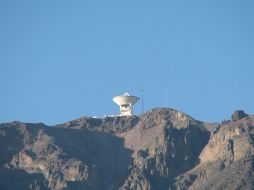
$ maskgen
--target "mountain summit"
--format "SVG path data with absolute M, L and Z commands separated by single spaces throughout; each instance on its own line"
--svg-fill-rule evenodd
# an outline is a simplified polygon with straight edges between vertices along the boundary
M 221 122 L 217 124 L 210 124 L 196 120 L 186 114 L 173 109 L 159 108 L 145 113 L 140 116 L 119 116 L 98 118 L 84 117 L 54 126 L 47 126 L 41 123 L 35 124 L 18 122 L 4 123 L 0 124 L 0 189 L 9 190 L 13 189 L 60 190 L 77 190 L 81 189 L 94 190 L 169 190 L 202 189 L 206 190 L 219 189 L 231 190 L 236 189 L 253 189 L 254 183 L 254 174 L 253 170 L 254 160 L 254 116 L 249 116 L 240 110 L 234 113 L 231 120 Z

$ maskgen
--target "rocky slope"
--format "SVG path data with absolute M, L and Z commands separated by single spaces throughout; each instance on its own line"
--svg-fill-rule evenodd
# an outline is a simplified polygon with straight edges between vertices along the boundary
M 254 189 L 254 174 L 253 170 L 254 160 L 254 116 L 249 116 L 240 111 L 233 113 L 231 121 L 224 121 L 219 124 L 209 124 L 198 121 L 183 113 L 172 109 L 154 109 L 140 116 L 126 117 L 110 117 L 98 118 L 84 117 L 56 126 L 46 126 L 42 123 L 32 124 L 17 122 L 0 124 L 0 189 L 34 189 L 41 190 L 45 189 L 60 190 L 82 189 L 95 190 L 157 190 L 212 189 Z

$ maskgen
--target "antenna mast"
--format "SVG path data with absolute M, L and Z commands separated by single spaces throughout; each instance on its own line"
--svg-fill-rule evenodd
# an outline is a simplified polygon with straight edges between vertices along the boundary
M 140 89 L 141 93 L 141 97 L 142 111 L 142 115 L 144 112 L 144 98 L 143 93 L 144 95 L 144 91 L 141 87 Z
M 164 106 L 168 107 L 168 91 L 166 87 L 166 92 L 165 103 L 166 105 Z

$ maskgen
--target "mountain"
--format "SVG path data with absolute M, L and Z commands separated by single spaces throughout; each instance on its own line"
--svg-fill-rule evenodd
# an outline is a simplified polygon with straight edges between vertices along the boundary
M 186 114 L 173 109 L 159 108 L 150 111 L 140 116 L 115 116 L 99 118 L 84 117 L 54 126 L 47 126 L 42 123 L 35 124 L 18 122 L 4 123 L 0 124 L 0 189 L 7 190 L 13 189 L 60 190 L 79 190 L 83 189 L 92 190 L 153 190 L 218 189 L 225 189 L 229 190 L 238 189 L 254 189 L 254 116 L 250 116 L 241 111 L 237 111 L 232 114 L 232 119 L 215 124 L 211 124 L 195 120 Z

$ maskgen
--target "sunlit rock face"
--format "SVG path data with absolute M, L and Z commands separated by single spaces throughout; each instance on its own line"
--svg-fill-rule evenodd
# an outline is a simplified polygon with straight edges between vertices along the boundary
M 252 189 L 254 181 L 253 169 L 254 141 L 254 116 L 244 115 L 238 112 L 234 112 L 230 121 L 224 121 L 217 124 L 211 124 L 195 120 L 186 114 L 173 109 L 159 108 L 147 112 L 140 116 L 105 116 L 101 118 L 84 117 L 54 126 L 46 126 L 42 123 L 32 124 L 17 122 L 0 124 L 0 189 L 34 189 L 69 190 L 73 189 L 106 190 L 159 190 L 206 189 Z

